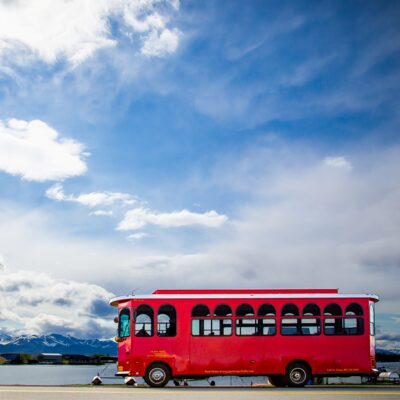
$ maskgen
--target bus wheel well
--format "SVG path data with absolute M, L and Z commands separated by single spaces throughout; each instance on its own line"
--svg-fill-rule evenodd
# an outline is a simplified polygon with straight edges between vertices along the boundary
M 289 362 L 286 367 L 286 372 L 292 365 L 297 364 L 301 364 L 305 366 L 308 370 L 310 374 L 312 373 L 312 369 L 310 365 L 307 361 L 301 359 L 297 359 Z

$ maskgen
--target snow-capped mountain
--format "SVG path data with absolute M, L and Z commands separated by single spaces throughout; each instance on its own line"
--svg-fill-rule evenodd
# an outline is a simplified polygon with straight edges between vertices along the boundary
M 101 354 L 114 356 L 117 352 L 117 344 L 111 340 L 87 339 L 78 339 L 71 336 L 66 336 L 58 334 L 53 334 L 40 336 L 34 335 L 24 335 L 13 338 L 7 335 L 2 334 L 0 337 L 0 353 L 50 353 L 73 354 L 82 354 L 86 355 Z

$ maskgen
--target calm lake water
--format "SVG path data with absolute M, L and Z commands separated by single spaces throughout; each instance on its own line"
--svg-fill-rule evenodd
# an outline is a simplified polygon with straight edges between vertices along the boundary
M 89 384 L 94 376 L 100 373 L 104 384 L 124 383 L 123 379 L 119 378 L 113 378 L 116 371 L 116 364 L 108 364 L 99 366 L 85 365 L 80 366 L 70 365 L 0 365 L 0 385 L 57 385 L 80 384 Z M 215 380 L 217 385 L 234 385 L 238 386 L 245 385 L 249 385 L 252 383 L 266 383 L 265 377 L 253 377 L 243 378 L 235 377 L 216 377 L 211 379 Z M 382 363 L 390 370 L 400 370 L 400 363 Z M 196 381 L 195 385 L 208 385 L 208 381 Z M 143 383 L 142 379 L 137 383 Z
M 115 364 L 107 364 L 98 366 L 88 365 L 0 365 L 0 384 L 50 385 L 83 384 L 89 384 L 93 378 L 98 372 L 102 376 L 113 376 L 117 369 Z M 104 383 L 123 383 L 123 379 L 104 379 Z

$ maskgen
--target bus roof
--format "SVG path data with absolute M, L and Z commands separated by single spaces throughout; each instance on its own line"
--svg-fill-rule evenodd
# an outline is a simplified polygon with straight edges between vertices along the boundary
M 337 289 L 215 289 L 211 290 L 207 289 L 190 289 L 174 290 L 158 289 L 147 295 L 135 295 L 121 296 L 113 298 L 109 301 L 110 305 L 116 306 L 120 303 L 135 299 L 146 299 L 150 300 L 163 299 L 219 299 L 217 298 L 232 299 L 251 298 L 256 299 L 271 298 L 269 299 L 288 298 L 351 298 L 368 298 L 376 302 L 379 301 L 379 296 L 372 294 L 339 294 Z
M 162 295 L 163 294 L 175 294 L 179 295 L 186 294 L 315 294 L 338 293 L 338 289 L 328 289 L 323 289 L 157 289 L 152 292 L 152 294 Z

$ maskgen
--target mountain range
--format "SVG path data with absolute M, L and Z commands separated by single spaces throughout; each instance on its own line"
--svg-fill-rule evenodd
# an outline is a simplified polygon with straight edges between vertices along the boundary
M 0 334 L 0 353 L 48 353 L 77 354 L 90 355 L 99 354 L 115 356 L 117 353 L 117 345 L 112 339 L 78 339 L 68 335 L 55 334 L 43 335 L 22 335 L 14 338 L 8 335 Z

